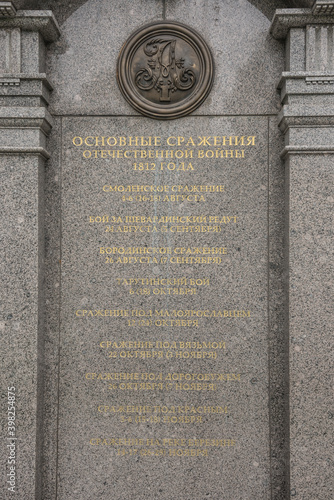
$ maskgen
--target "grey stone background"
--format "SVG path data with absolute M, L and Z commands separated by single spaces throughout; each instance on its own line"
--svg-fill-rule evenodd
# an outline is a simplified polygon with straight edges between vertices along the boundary
M 129 123 L 141 123 L 145 132 L 158 125 L 135 113 L 122 98 L 115 81 L 116 58 L 123 42 L 137 26 L 154 20 L 175 19 L 194 27 L 203 35 L 212 50 L 216 66 L 216 78 L 210 96 L 192 117 L 165 125 L 171 131 L 181 126 L 198 128 L 200 123 L 219 123 L 223 115 L 233 121 L 235 115 L 246 121 L 254 116 L 267 122 L 268 156 L 266 188 L 268 243 L 266 288 L 268 325 L 266 346 L 268 358 L 268 392 L 259 396 L 259 416 L 267 421 L 264 405 L 268 399 L 270 432 L 261 443 L 262 450 L 268 446 L 267 464 L 261 463 L 261 478 L 249 469 L 247 458 L 242 459 L 243 472 L 233 479 L 241 487 L 239 497 L 229 495 L 226 500 L 269 498 L 279 500 L 295 497 L 305 500 L 330 500 L 333 496 L 331 381 L 331 348 L 332 304 L 330 292 L 331 262 L 333 148 L 332 144 L 334 116 L 332 86 L 322 82 L 333 79 L 331 19 L 311 18 L 319 24 L 316 38 L 297 12 L 290 19 L 293 29 L 278 20 L 270 35 L 270 23 L 276 9 L 311 8 L 313 1 L 228 0 L 200 2 L 176 1 L 15 1 L 19 9 L 52 9 L 61 27 L 60 38 L 56 40 L 57 29 L 42 28 L 43 22 L 36 22 L 35 32 L 22 30 L 20 39 L 15 33 L 9 45 L 7 33 L 1 41 L 16 50 L 21 46 L 21 60 L 11 58 L 11 77 L 21 77 L 20 87 L 0 87 L 1 121 L 0 161 L 5 205 L 3 222 L 4 248 L 2 285 L 5 295 L 2 312 L 1 330 L 4 336 L 2 362 L 5 388 L 15 378 L 18 385 L 18 499 L 92 498 L 91 490 L 77 489 L 77 477 L 95 476 L 98 488 L 93 491 L 102 498 L 112 497 L 100 480 L 104 472 L 94 466 L 82 470 L 82 451 L 78 447 L 68 459 L 69 470 L 77 470 L 76 486 L 72 488 L 70 476 L 63 482 L 65 468 L 63 450 L 68 425 L 67 416 L 62 413 L 77 382 L 66 378 L 71 372 L 66 325 L 61 320 L 72 278 L 61 274 L 61 261 L 70 248 L 62 248 L 62 233 L 66 234 L 71 196 L 64 194 L 67 169 L 76 168 L 68 159 L 64 139 L 72 127 L 83 126 L 88 117 L 122 123 L 123 132 Z M 212 473 L 203 469 L 197 483 L 187 484 L 189 474 L 178 471 L 178 483 L 190 488 L 192 500 L 197 491 L 205 494 L 206 479 Z M 124 498 L 141 498 L 126 487 L 134 481 L 125 468 L 116 491 Z M 145 498 L 182 498 L 170 474 L 171 489 L 145 494 Z M 0 81 L 8 71 L 7 60 L 1 57 Z M 266 480 L 270 471 L 270 480 L 258 491 L 256 480 Z M 212 489 L 207 498 L 225 499 L 224 493 L 214 494 Z M 81 412 L 73 408 L 73 416 L 78 425 Z M 276 89 L 282 73 L 281 100 Z M 62 296 L 62 282 L 70 285 Z M 284 147 L 285 136 L 284 167 L 280 154 Z M 34 80 L 27 77 L 28 72 L 34 72 Z M 310 19 L 312 11 L 302 11 Z M 148 483 L 140 485 L 140 495 Z M 45 69 L 54 89 L 46 80 Z M 45 109 L 49 105 L 53 120 Z M 285 55 L 283 39 L 287 35 Z M 3 431 L 7 422 L 0 420 Z M 161 476 L 168 470 L 162 465 Z
M 199 122 L 201 116 L 236 115 L 266 115 L 269 126 L 268 131 L 270 160 L 268 174 L 268 204 L 270 221 L 270 281 L 269 321 L 271 326 L 267 346 L 271 361 L 271 372 L 267 374 L 271 397 L 271 427 L 270 431 L 271 451 L 264 462 L 254 458 L 251 463 L 261 463 L 261 467 L 271 467 L 272 480 L 264 479 L 261 489 L 250 486 L 246 498 L 267 498 L 271 491 L 275 498 L 287 498 L 286 469 L 286 447 L 287 417 L 285 409 L 286 390 L 284 374 L 286 359 L 283 318 L 283 260 L 284 174 L 279 154 L 283 146 L 283 141 L 278 130 L 275 116 L 280 108 L 279 96 L 275 88 L 284 66 L 282 43 L 274 40 L 268 35 L 270 20 L 275 8 L 274 3 L 262 2 L 257 7 L 245 1 L 224 3 L 211 1 L 203 5 L 196 1 L 190 13 L 185 2 L 153 2 L 142 4 L 106 3 L 97 10 L 94 2 L 89 2 L 72 14 L 62 26 L 63 35 L 48 51 L 48 68 L 55 86 L 51 106 L 54 115 L 113 115 L 120 124 L 119 129 L 126 133 L 126 118 L 119 121 L 118 116 L 126 116 L 130 127 L 134 114 L 146 134 L 150 131 L 150 120 L 144 120 L 124 101 L 116 84 L 113 71 L 122 42 L 140 24 L 165 18 L 178 20 L 194 27 L 204 36 L 213 53 L 216 66 L 216 76 L 213 89 L 206 102 L 194 114 L 200 116 L 166 124 L 165 128 L 174 134 L 175 127 L 200 129 L 202 120 L 209 125 L 213 120 L 206 117 Z M 47 375 L 48 387 L 53 390 L 54 403 L 50 405 L 50 416 L 44 421 L 49 451 L 58 439 L 65 455 L 65 434 L 55 428 L 52 408 L 58 406 L 54 374 L 53 370 Z M 221 499 L 218 486 L 205 491 L 206 478 L 212 477 L 205 464 L 199 475 L 204 478 L 193 483 L 188 475 L 190 498 L 207 494 Z M 69 135 L 67 130 L 71 122 L 74 134 L 83 128 L 69 116 L 67 120 L 63 118 L 54 134 L 56 144 L 62 142 L 57 133 L 66 134 L 66 145 Z M 50 497 L 55 493 L 55 467 L 45 463 L 44 487 Z M 181 491 L 164 485 L 161 491 L 145 492 L 153 498 L 181 498 Z M 244 472 L 232 481 L 235 489 L 226 494 L 235 498 L 238 480 L 246 487 L 242 480 L 243 474 L 256 476 L 259 471 L 253 464 L 254 474 L 249 468 L 245 457 Z M 52 179 L 57 176 L 59 181 L 64 173 L 57 175 L 57 168 L 68 169 L 75 160 L 64 159 L 59 167 L 58 160 L 51 162 Z M 122 488 L 119 492 L 117 482 L 113 487 L 113 496 L 120 494 L 131 498 L 131 489 Z M 54 281 L 59 284 L 59 279 L 50 273 L 49 296 L 53 297 Z M 72 484 L 73 498 L 84 494 L 77 482 Z M 63 485 L 58 481 L 58 491 L 68 491 L 71 483 L 69 477 Z M 48 334 L 48 346 L 57 343 L 53 333 L 55 323 Z M 176 485 L 184 484 L 186 476 L 175 473 Z M 54 352 L 50 348 L 48 365 L 55 366 Z M 151 484 L 159 484 L 159 476 L 152 471 Z M 107 496 L 108 483 L 98 492 Z M 64 344 L 64 360 L 68 359 L 69 349 Z M 102 29 L 111 23 L 115 23 L 115 30 Z M 122 33 L 118 33 L 116 28 L 120 21 L 123 27 Z M 108 46 L 108 61 L 106 66 L 104 54 Z M 56 211 L 52 197 L 49 210 Z M 264 406 L 258 415 L 266 413 Z M 205 19 L 210 19 L 210 25 L 206 25 Z M 58 466 L 63 468 L 61 457 Z M 98 51 L 94 43 L 98 39 Z M 128 477 L 129 486 L 134 483 Z M 249 26 L 249 17 L 254 20 Z M 241 354 L 240 347 L 234 349 Z M 242 26 L 237 32 L 236 25 Z M 52 269 L 51 261 L 47 268 Z M 67 399 L 65 390 L 63 397 Z
M 67 18 L 73 14 L 73 12 L 86 2 L 86 0 L 73 0 L 70 2 L 63 0 L 16 0 L 15 5 L 20 9 L 49 9 L 53 11 L 60 24 L 62 24 Z M 276 1 L 266 0 L 249 0 L 249 2 L 261 10 L 267 17 L 271 19 L 274 13 L 275 9 L 292 7 L 299 8 L 305 7 L 308 8 L 312 7 L 313 0 L 280 0 Z M 167 6 L 175 4 L 175 0 L 164 0 Z M 222 2 L 218 0 L 217 5 Z
M 122 201 L 119 195 L 101 193 L 101 187 L 105 182 L 134 185 L 143 178 L 131 170 L 131 162 L 120 160 L 90 160 L 83 162 L 81 149 L 71 145 L 71 138 L 78 133 L 100 135 L 122 130 L 133 136 L 141 129 L 145 135 L 154 133 L 166 139 L 171 132 L 171 122 L 156 123 L 143 117 L 63 118 L 62 205 L 62 263 L 60 406 L 58 439 L 59 497 L 78 499 L 94 497 L 153 499 L 195 499 L 207 496 L 214 498 L 231 497 L 267 498 L 269 489 L 268 361 L 267 273 L 268 153 L 267 143 L 269 122 L 267 117 L 206 117 L 199 120 L 196 116 L 178 120 L 172 124 L 173 134 L 187 136 L 223 130 L 227 133 L 257 135 L 257 146 L 246 152 L 248 160 L 219 161 L 193 160 L 196 171 L 189 173 L 158 172 L 145 176 L 146 182 L 164 185 L 183 184 L 226 184 L 226 194 L 207 197 L 207 203 L 180 203 L 130 204 Z M 224 384 L 215 393 L 142 392 L 108 391 L 108 384 L 81 380 L 83 372 L 101 370 L 106 371 L 164 372 L 241 372 L 243 381 L 239 384 Z M 205 460 L 157 459 L 119 457 L 109 448 L 87 449 L 88 436 L 106 435 L 150 438 L 235 435 L 238 442 L 235 450 L 211 451 Z M 240 225 L 223 228 L 221 234 L 166 234 L 144 235 L 106 234 L 100 224 L 87 224 L 88 214 L 100 211 L 124 217 L 131 214 L 156 215 L 237 214 L 240 218 Z M 167 327 L 129 328 L 125 319 L 81 320 L 72 315 L 76 308 L 98 307 L 108 303 L 112 308 L 143 309 L 211 309 L 245 307 L 253 312 L 248 320 L 201 320 L 196 328 Z M 108 360 L 97 346 L 98 340 L 138 340 L 151 339 L 175 341 L 227 340 L 226 354 L 220 353 L 216 361 L 190 360 Z M 142 246 L 143 245 L 181 247 L 228 245 L 229 251 L 221 266 L 133 265 L 105 265 L 105 256 L 98 256 L 98 246 Z M 228 418 L 206 417 L 202 425 L 177 425 L 161 426 L 147 423 L 136 426 L 118 423 L 116 417 L 95 414 L 97 404 L 180 404 L 217 405 L 224 400 L 228 401 L 231 408 Z M 212 285 L 206 290 L 199 290 L 195 296 L 131 296 L 114 282 L 116 278 L 182 276 L 208 276 Z M 69 468 L 69 459 L 79 447 L 78 455 Z M 241 479 L 244 475 L 252 479 L 246 486 Z M 125 469 L 127 477 L 126 485 L 120 483 Z M 83 470 L 87 484 L 82 486 Z M 107 466 L 113 481 L 106 472 Z

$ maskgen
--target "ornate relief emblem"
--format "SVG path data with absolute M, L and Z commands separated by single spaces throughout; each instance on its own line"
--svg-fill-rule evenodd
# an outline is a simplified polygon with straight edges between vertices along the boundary
M 202 103 L 211 89 L 213 76 L 213 63 L 211 53 L 202 38 L 192 30 L 178 23 L 153 23 L 136 32 L 131 36 L 122 49 L 118 61 L 118 82 L 123 95 L 132 106 L 138 111 L 153 118 L 164 119 L 176 118 L 190 113 Z
M 135 80 L 137 87 L 142 90 L 150 90 L 154 87 L 160 94 L 160 102 L 170 102 L 170 92 L 174 92 L 178 89 L 185 90 L 192 88 L 196 80 L 194 72 L 189 68 L 184 68 L 185 59 L 181 58 L 176 61 L 175 52 L 176 40 L 151 39 L 145 46 L 144 51 L 149 58 L 147 62 L 148 67 L 140 70 L 136 75 Z

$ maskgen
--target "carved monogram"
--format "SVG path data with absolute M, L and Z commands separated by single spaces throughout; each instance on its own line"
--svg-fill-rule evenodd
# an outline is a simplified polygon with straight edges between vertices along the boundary
M 187 90 L 193 87 L 196 81 L 196 77 L 193 71 L 189 68 L 184 68 L 185 59 L 181 58 L 176 61 L 175 54 L 176 40 L 152 39 L 145 44 L 144 51 L 148 58 L 146 67 L 138 71 L 135 77 L 135 82 L 138 88 L 145 91 L 148 91 L 154 88 L 160 95 L 160 102 L 170 102 L 170 92 L 174 92 L 177 90 Z

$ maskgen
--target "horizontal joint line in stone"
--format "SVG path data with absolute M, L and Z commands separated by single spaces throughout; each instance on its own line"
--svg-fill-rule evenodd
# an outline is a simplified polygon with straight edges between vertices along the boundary
M 59 118 L 130 118 L 151 119 L 145 116 L 140 115 L 112 114 L 103 114 L 105 115 L 97 114 L 98 115 L 92 114 L 71 114 L 53 113 L 52 111 L 52 117 Z M 273 113 L 251 114 L 243 113 L 245 114 L 212 114 L 192 115 L 188 115 L 187 119 L 193 118 L 218 117 L 277 117 L 277 113 Z
M 0 155 L 13 154 L 11 155 L 18 154 L 28 154 L 39 155 L 45 158 L 45 159 L 49 159 L 51 157 L 49 153 L 43 148 L 42 147 L 30 148 L 24 148 L 0 147 Z
M 284 159 L 287 156 L 291 154 L 333 154 L 334 152 L 334 146 L 320 145 L 318 146 L 289 146 L 285 147 L 280 156 Z

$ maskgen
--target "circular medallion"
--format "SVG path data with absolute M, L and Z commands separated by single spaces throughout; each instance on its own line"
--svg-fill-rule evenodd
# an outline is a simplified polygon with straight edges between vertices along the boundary
M 211 90 L 213 79 L 213 61 L 211 53 L 207 45 L 201 36 L 186 26 L 175 22 L 162 22 L 148 25 L 133 33 L 124 45 L 119 55 L 117 77 L 119 86 L 126 100 L 139 112 L 152 118 L 161 119 L 172 119 L 184 116 L 195 110 L 205 99 Z

